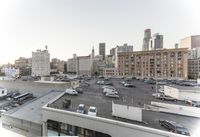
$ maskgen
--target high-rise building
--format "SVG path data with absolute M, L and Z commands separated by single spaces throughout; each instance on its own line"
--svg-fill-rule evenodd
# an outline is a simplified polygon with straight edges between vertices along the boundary
M 149 50 L 153 50 L 162 49 L 163 47 L 163 35 L 161 35 L 158 33 L 154 34 L 153 36 L 149 41 Z
M 40 49 L 35 52 L 32 52 L 32 76 L 41 76 L 50 75 L 50 55 L 48 51 L 47 47 L 46 45 L 46 49 L 42 51 L 41 49 L 40 51 Z
M 200 48 L 200 35 L 194 35 L 196 36 L 191 36 L 181 39 L 180 44 L 180 48 L 187 48 L 191 49 L 196 48 Z
M 77 74 L 82 75 L 89 75 L 90 77 L 91 73 L 91 60 L 90 56 L 79 56 L 77 57 L 77 61 L 78 69 Z
M 99 55 L 102 55 L 103 56 L 103 60 L 105 60 L 105 48 L 106 44 L 104 43 L 99 43 Z
M 67 72 L 70 73 L 77 73 L 78 66 L 77 65 L 77 55 L 75 54 L 73 54 L 73 58 L 68 59 L 67 64 Z
M 186 48 L 180 48 L 176 49 L 166 49 L 158 50 L 144 51 L 132 52 L 122 53 L 118 53 L 118 66 L 119 76 L 132 76 L 144 78 L 152 78 L 171 79 L 187 79 L 188 77 L 188 62 L 187 64 L 188 58 L 188 49 Z
M 144 35 L 143 42 L 142 51 L 146 51 L 149 50 L 149 42 L 151 38 L 151 29 L 147 29 L 144 31 Z

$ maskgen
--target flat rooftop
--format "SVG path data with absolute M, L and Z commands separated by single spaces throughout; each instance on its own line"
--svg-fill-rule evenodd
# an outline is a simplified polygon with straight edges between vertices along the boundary
M 44 106 L 46 104 L 55 97 L 59 95 L 62 92 L 55 91 L 51 91 L 49 92 L 44 95 L 40 97 L 30 101 L 26 103 L 21 106 L 19 106 L 14 109 L 10 110 L 6 112 L 6 115 L 8 115 L 14 118 L 21 119 L 32 122 L 36 123 L 41 124 L 42 114 L 42 106 Z
M 139 80 L 131 80 L 129 83 L 136 85 L 136 88 L 131 88 L 125 87 L 120 84 L 121 79 L 113 79 L 109 80 L 113 83 L 113 85 L 117 90 L 119 94 L 120 98 L 118 99 L 109 98 L 104 96 L 102 92 L 103 91 L 102 86 L 103 85 L 97 85 L 96 83 L 97 79 L 94 79 L 90 81 L 90 86 L 88 87 L 83 88 L 83 94 L 78 94 L 78 96 L 72 96 L 65 94 L 64 94 L 59 98 L 47 106 L 53 108 L 60 109 L 68 111 L 76 112 L 77 109 L 79 104 L 85 104 L 86 110 L 87 111 L 90 106 L 96 106 L 98 111 L 98 117 L 101 117 L 120 121 L 129 123 L 134 124 L 150 127 L 158 129 L 165 130 L 164 128 L 160 126 L 158 122 L 160 118 L 161 119 L 166 119 L 172 121 L 174 121 L 184 126 L 192 133 L 196 127 L 197 124 L 200 123 L 200 119 L 196 118 L 170 114 L 166 113 L 154 112 L 152 111 L 142 110 L 142 118 L 143 122 L 139 122 L 131 120 L 120 118 L 116 118 L 112 116 L 112 101 L 117 104 L 120 104 L 129 106 L 133 106 L 143 108 L 145 103 L 151 105 L 151 101 L 162 102 L 172 103 L 177 104 L 183 104 L 183 102 L 176 102 L 164 101 L 156 99 L 151 94 L 155 92 L 155 85 L 148 84 L 143 82 Z M 71 100 L 71 105 L 67 109 L 63 106 L 63 102 L 66 98 Z M 152 87 L 153 85 L 153 89 L 152 91 Z

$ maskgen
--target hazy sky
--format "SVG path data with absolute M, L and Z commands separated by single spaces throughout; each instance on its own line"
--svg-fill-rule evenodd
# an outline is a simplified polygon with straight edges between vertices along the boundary
M 31 57 L 32 51 L 43 48 L 48 45 L 51 56 L 51 58 L 55 57 L 66 60 L 71 57 L 73 53 L 77 53 L 79 55 L 89 55 L 93 46 L 95 49 L 95 53 L 98 53 L 98 42 L 106 42 L 106 51 L 109 52 L 110 48 L 127 43 L 133 45 L 135 50 L 141 50 L 144 29 L 151 28 L 153 33 L 159 33 L 164 35 L 164 47 L 171 47 L 182 38 L 187 36 L 200 34 L 200 0 L 0 0 L 0 60 L 0 64 L 9 62 L 13 63 L 14 60 L 21 56 L 24 57 Z

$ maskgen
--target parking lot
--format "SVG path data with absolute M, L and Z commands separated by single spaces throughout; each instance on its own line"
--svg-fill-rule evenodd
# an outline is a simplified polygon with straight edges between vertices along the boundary
M 98 116 L 111 119 L 115 119 L 112 115 L 112 100 L 116 103 L 121 104 L 143 108 L 145 103 L 146 104 L 150 104 L 151 101 L 164 102 L 179 104 L 181 104 L 186 105 L 182 102 L 178 102 L 166 101 L 155 99 L 152 95 L 155 91 L 155 85 L 147 84 L 140 80 L 136 80 L 134 79 L 128 82 L 136 86 L 136 88 L 125 87 L 120 84 L 121 79 L 111 79 L 110 82 L 112 82 L 114 87 L 115 87 L 119 94 L 119 99 L 105 97 L 105 95 L 101 92 L 103 91 L 102 86 L 102 85 L 95 84 L 98 79 L 94 79 L 89 81 L 90 85 L 89 87 L 84 87 L 83 90 L 83 94 L 78 94 L 78 96 L 74 96 L 66 95 L 63 96 L 52 104 L 52 107 L 55 107 L 61 109 L 65 109 L 62 105 L 62 101 L 67 98 L 71 100 L 71 105 L 69 109 L 66 110 L 74 111 L 75 112 L 79 104 L 85 104 L 86 108 L 86 111 L 90 106 L 94 106 L 97 107 L 98 112 Z M 142 116 L 143 122 L 138 122 L 125 119 L 118 118 L 118 120 L 122 121 L 141 125 L 159 129 L 166 130 L 158 124 L 159 119 L 165 119 L 169 120 L 174 121 L 184 126 L 189 130 L 191 134 L 194 133 L 197 128 L 197 124 L 198 126 L 200 122 L 200 119 L 191 117 L 187 117 L 179 115 L 175 115 L 171 114 L 155 112 L 151 111 L 143 110 Z M 152 89 L 153 86 L 153 91 Z

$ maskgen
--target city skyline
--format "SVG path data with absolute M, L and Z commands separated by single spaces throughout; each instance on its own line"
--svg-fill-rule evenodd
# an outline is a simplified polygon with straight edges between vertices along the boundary
M 148 1 L 140 0 L 112 1 L 95 1 L 87 0 L 83 2 L 79 0 L 71 1 L 65 1 L 61 0 L 55 2 L 50 0 L 46 1 L 32 0 L 27 1 L 23 0 L 16 1 L 9 0 L 1 1 L 0 2 L 0 34 L 1 38 L 0 42 L 2 54 L 0 60 L 0 64 L 14 63 L 14 60 L 20 57 L 31 57 L 31 53 L 37 49 L 43 49 L 47 44 L 52 58 L 58 58 L 64 60 L 72 57 L 73 53 L 81 56 L 90 54 L 94 45 L 95 53 L 98 53 L 98 47 L 99 43 L 104 42 L 106 43 L 106 53 L 108 54 L 110 49 L 118 45 L 122 45 L 124 42 L 134 46 L 135 51 L 141 50 L 144 36 L 144 30 L 149 28 L 152 30 L 152 34 L 159 33 L 164 35 L 164 48 L 171 48 L 183 38 L 192 35 L 196 35 L 200 34 L 200 20 L 198 17 L 200 10 L 198 6 L 200 3 L 198 0 L 178 0 L 164 1 L 154 0 Z

